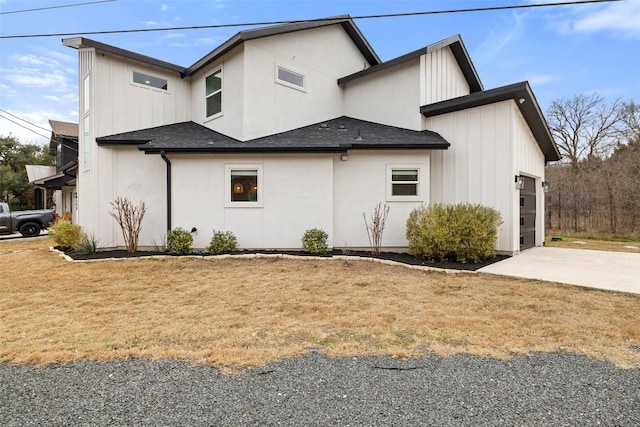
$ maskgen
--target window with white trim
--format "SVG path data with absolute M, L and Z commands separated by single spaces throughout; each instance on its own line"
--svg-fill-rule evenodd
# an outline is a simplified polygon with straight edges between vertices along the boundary
M 422 201 L 424 197 L 422 185 L 426 185 L 426 178 L 423 174 L 424 166 L 419 164 L 397 164 L 393 165 L 387 165 L 387 201 Z
M 276 66 L 276 82 L 297 89 L 304 90 L 304 81 L 305 77 L 301 74 L 282 67 L 280 66 Z
M 205 82 L 206 90 L 205 88 L 206 102 L 206 117 L 209 118 L 218 115 L 222 113 L 222 81 L 223 75 L 222 68 L 219 68 L 211 74 L 205 77 Z
M 168 81 L 165 79 L 157 77 L 147 74 L 136 71 L 133 71 L 132 76 L 133 82 L 140 85 L 147 86 L 152 88 L 164 90 L 168 90 Z
M 256 164 L 232 164 L 226 166 L 226 207 L 261 207 L 263 198 L 262 179 L 262 165 Z

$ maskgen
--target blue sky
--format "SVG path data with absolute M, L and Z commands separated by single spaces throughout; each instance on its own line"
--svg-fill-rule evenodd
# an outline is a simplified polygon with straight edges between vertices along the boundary
M 356 20 L 358 26 L 382 60 L 388 60 L 455 34 L 461 35 L 486 89 L 528 80 L 543 110 L 555 99 L 581 94 L 597 93 L 609 99 L 622 98 L 640 102 L 640 0 L 628 0 L 614 3 L 500 11 Z M 543 3 L 539 0 L 405 1 L 364 0 L 323 1 L 315 0 L 121 0 L 105 3 L 47 10 L 6 14 L 10 11 L 87 2 L 91 0 L 0 0 L 0 36 L 49 33 L 74 33 L 81 35 L 87 31 L 133 29 L 308 19 L 344 14 L 352 16 L 522 4 Z M 60 37 L 0 39 L 0 109 L 48 129 L 48 119 L 77 122 L 77 52 L 62 45 Z M 237 32 L 250 27 L 85 36 L 95 40 L 183 66 L 189 66 Z M 0 136 L 12 134 L 24 142 L 46 143 L 47 140 L 0 117 Z M 36 128 L 31 129 L 48 136 L 49 132 Z M 11 116 L 0 112 L 4 116 L 30 127 Z

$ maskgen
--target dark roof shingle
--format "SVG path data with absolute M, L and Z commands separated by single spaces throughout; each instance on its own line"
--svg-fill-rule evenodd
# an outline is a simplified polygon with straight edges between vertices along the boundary
M 431 131 L 416 131 L 379 124 L 343 116 L 338 118 L 288 131 L 247 141 L 240 141 L 193 122 L 186 122 L 101 137 L 96 139 L 99 145 L 138 145 L 139 149 L 149 153 L 171 152 L 194 153 L 201 152 L 224 153 L 289 152 L 343 152 L 354 149 L 447 149 L 450 144 L 440 135 Z

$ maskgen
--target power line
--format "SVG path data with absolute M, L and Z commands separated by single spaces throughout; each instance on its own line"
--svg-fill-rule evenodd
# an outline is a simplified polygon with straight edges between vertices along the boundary
M 46 10 L 71 7 L 87 5 L 117 1 L 118 0 L 100 0 L 96 1 L 82 3 L 79 3 L 66 5 L 62 5 L 45 7 L 29 9 L 19 10 L 12 11 L 0 12 L 0 15 L 12 14 L 19 13 L 39 11 Z
M 246 23 L 226 24 L 194 26 L 156 28 L 120 30 L 96 31 L 64 33 L 50 33 L 40 34 L 0 36 L 0 39 L 33 38 L 46 37 L 61 37 L 79 35 L 92 35 L 107 34 L 151 32 L 226 28 L 250 26 L 260 26 L 284 24 L 312 23 L 314 22 L 341 21 L 345 17 L 336 17 L 334 18 L 325 18 L 302 20 L 278 21 L 270 21 Z M 479 12 L 536 8 L 602 3 L 618 2 L 627 0 L 584 0 L 582 1 L 573 1 L 561 3 L 543 3 L 507 6 L 500 6 L 432 11 L 369 15 L 351 16 L 352 20 L 363 19 L 386 18 L 432 15 L 473 12 Z
M 19 123 L 4 116 L 0 114 L 0 118 L 2 118 L 11 122 L 18 126 L 19 126 L 37 135 L 46 139 L 51 139 L 47 136 L 45 136 L 37 132 L 30 128 Z
M 46 128 L 45 128 L 15 115 L 5 110 L 0 108 L 0 112 L 2 112 L 9 115 L 30 125 L 48 132 L 51 130 Z

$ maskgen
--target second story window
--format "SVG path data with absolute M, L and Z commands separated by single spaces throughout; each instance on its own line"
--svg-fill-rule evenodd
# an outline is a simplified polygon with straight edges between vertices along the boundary
M 205 78 L 206 92 L 206 117 L 208 118 L 220 114 L 222 111 L 222 69 L 219 69 Z
M 300 90 L 304 90 L 304 75 L 284 68 L 280 66 L 276 66 L 276 82 Z
M 168 84 L 167 80 L 146 74 L 135 71 L 133 71 L 133 81 L 134 83 L 159 89 L 166 90 L 168 89 Z

